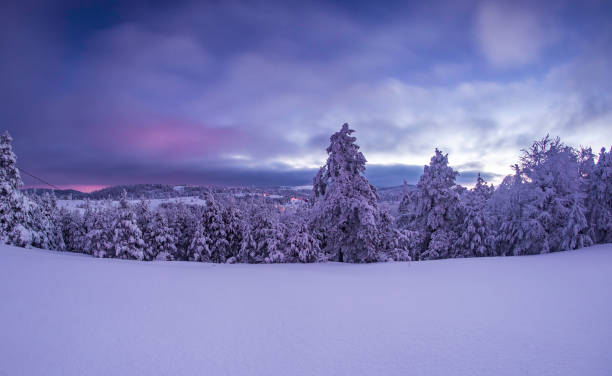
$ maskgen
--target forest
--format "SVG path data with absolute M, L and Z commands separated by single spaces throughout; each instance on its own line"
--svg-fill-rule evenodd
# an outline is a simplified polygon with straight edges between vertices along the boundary
M 495 186 L 478 177 L 473 188 L 468 189 L 456 183 L 458 172 L 450 166 L 448 155 L 436 149 L 414 189 L 405 189 L 395 213 L 380 203 L 377 189 L 365 178 L 366 161 L 348 124 L 344 124 L 330 139 L 327 160 L 314 177 L 311 195 L 301 204 L 288 209 L 256 195 L 238 201 L 234 195 L 224 195 L 206 188 L 201 196 L 205 206 L 169 202 L 152 209 L 145 200 L 131 202 L 124 190 L 118 203 L 108 200 L 86 201 L 82 208 L 67 208 L 59 205 L 54 194 L 33 195 L 21 190 L 23 185 L 8 131 L 0 137 L 0 242 L 15 246 L 82 253 L 98 257 L 144 260 L 175 260 L 220 263 L 303 263 L 331 261 L 359 263 L 493 256 L 515 256 L 572 250 L 600 243 L 612 242 L 612 156 L 603 147 L 597 156 L 590 148 L 567 146 L 560 139 L 548 136 L 536 141 L 522 151 L 520 159 L 513 167 L 514 173 Z

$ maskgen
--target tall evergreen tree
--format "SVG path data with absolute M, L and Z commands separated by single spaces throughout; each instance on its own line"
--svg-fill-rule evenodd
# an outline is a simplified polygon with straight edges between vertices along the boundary
M 486 213 L 486 204 L 493 192 L 492 186 L 487 185 L 484 179 L 478 174 L 477 182 L 474 188 L 461 195 L 460 204 L 463 219 L 460 226 L 459 235 L 455 249 L 455 257 L 470 257 L 491 255 L 491 248 L 493 237 L 490 229 L 490 225 Z
M 417 184 L 417 189 L 404 196 L 400 206 L 399 226 L 420 234 L 420 244 L 413 244 L 416 248 L 414 252 L 415 257 L 419 260 L 445 258 L 450 257 L 453 252 L 453 246 L 457 238 L 456 229 L 457 229 L 459 201 L 455 180 L 458 173 L 448 165 L 448 155 L 443 154 L 440 150 L 436 149 L 429 165 L 424 167 L 424 172 Z
M 595 238 L 594 240 L 599 243 L 603 243 L 612 242 L 612 150 L 607 152 L 605 148 L 602 148 L 599 155 L 596 166 L 593 171 L 591 186 L 588 193 L 589 201 L 591 205 L 590 210 L 590 225 L 593 231 Z
M 174 254 L 176 254 L 176 239 L 172 230 L 169 226 L 167 218 L 159 211 L 156 211 L 154 215 L 153 220 L 148 223 L 146 229 L 146 234 L 142 236 L 149 240 L 145 242 L 145 259 L 150 260 L 154 259 L 167 260 L 172 260 Z
M 251 220 L 245 227 L 245 233 L 239 255 L 238 260 L 242 262 L 253 263 L 279 263 L 285 261 L 285 256 L 283 251 L 284 237 L 284 228 L 272 214 L 268 208 L 264 207 L 256 209 L 251 215 Z
M 42 226 L 50 219 L 46 217 L 41 217 L 43 213 L 40 207 L 26 196 L 22 194 L 19 190 L 23 185 L 17 165 L 17 159 L 12 149 L 12 139 L 7 131 L 0 136 L 0 241 L 17 246 L 26 247 L 48 245 L 45 233 L 40 231 Z
M 115 252 L 113 238 L 113 223 L 111 215 L 112 214 L 111 210 L 108 206 L 104 209 L 92 210 L 90 215 L 85 222 L 87 227 L 87 232 L 85 236 L 84 247 L 84 251 L 96 257 L 102 258 L 109 257 L 115 257 Z
M 497 255 L 520 255 L 546 253 L 550 249 L 545 228 L 541 225 L 539 210 L 534 204 L 534 192 L 525 184 L 519 165 L 514 165 L 515 174 L 505 178 L 491 198 L 491 211 L 496 214 L 496 220 L 495 251 Z
M 287 233 L 286 256 L 288 262 L 296 262 L 307 263 L 316 262 L 321 260 L 321 252 L 318 240 L 314 237 L 311 234 L 306 223 L 302 219 L 298 219 L 287 228 L 288 234 Z
M 580 168 L 576 151 L 572 148 L 563 144 L 558 137 L 553 139 L 547 136 L 541 140 L 534 142 L 529 149 L 523 151 L 521 158 L 521 171 L 525 178 L 525 184 L 533 201 L 532 205 L 537 212 L 536 216 L 546 233 L 551 251 L 567 250 L 570 245 L 591 244 L 589 230 L 585 216 L 584 199 L 580 189 Z M 571 224 L 571 230 L 566 227 Z
M 212 241 L 208 235 L 204 226 L 202 222 L 199 222 L 197 226 L 192 240 L 189 247 L 189 259 L 193 261 L 210 262 Z
M 113 246 L 115 253 L 115 257 L 129 259 L 144 260 L 144 242 L 142 238 L 142 233 L 137 223 L 137 219 L 133 210 L 127 203 L 126 195 L 122 194 L 119 211 L 113 225 Z
M 324 234 L 321 240 L 321 244 L 324 251 L 333 260 L 348 262 L 372 262 L 379 259 L 379 249 L 384 237 L 378 228 L 380 213 L 378 206 L 376 189 L 368 181 L 364 175 L 366 168 L 366 160 L 355 142 L 356 138 L 351 135 L 355 132 L 345 122 L 339 132 L 334 133 L 330 138 L 330 145 L 327 149 L 328 158 L 313 180 L 314 203 L 313 224 L 318 234 Z
M 209 189 L 205 194 L 204 199 L 206 202 L 206 206 L 204 210 L 202 219 L 204 235 L 207 237 L 207 242 L 209 242 L 209 255 L 210 261 L 218 263 L 225 263 L 227 259 L 231 257 L 230 244 L 228 238 L 227 227 L 224 216 L 224 209 L 216 199 Z

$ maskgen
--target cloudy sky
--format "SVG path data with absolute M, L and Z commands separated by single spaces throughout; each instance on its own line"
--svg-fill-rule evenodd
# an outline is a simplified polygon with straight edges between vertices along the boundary
M 85 189 L 114 184 L 153 182 L 176 184 L 308 184 L 325 157 L 330 134 L 349 122 L 369 163 L 368 174 L 376 185 L 387 186 L 416 181 L 436 146 L 449 154 L 451 164 L 463 172 L 460 181 L 469 184 L 479 170 L 495 181 L 509 173 L 519 154 L 531 141 L 550 133 L 575 146 L 590 145 L 596 150 L 612 143 L 612 3 L 608 1 L 443 1 L 387 2 L 365 1 L 328 2 L 156 1 L 8 1 L 0 6 L 0 127 L 11 132 L 21 167 L 57 185 Z M 26 184 L 37 183 L 25 176 Z

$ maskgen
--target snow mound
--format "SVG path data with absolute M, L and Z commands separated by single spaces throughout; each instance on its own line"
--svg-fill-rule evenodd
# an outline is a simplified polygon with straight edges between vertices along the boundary
M 74 254 L 0 246 L 0 375 L 226 375 L 610 375 L 612 364 L 612 245 L 601 245 L 575 251 L 535 256 L 461 259 L 423 262 L 356 265 L 338 264 L 225 265 L 177 262 L 138 262 L 113 259 L 98 259 Z

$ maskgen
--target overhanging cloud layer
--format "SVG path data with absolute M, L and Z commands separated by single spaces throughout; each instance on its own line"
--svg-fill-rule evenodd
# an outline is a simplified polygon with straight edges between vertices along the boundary
M 471 177 L 476 170 L 495 176 L 507 174 L 520 149 L 549 132 L 574 145 L 608 146 L 612 139 L 611 48 L 610 8 L 604 2 L 562 3 L 550 6 L 511 2 L 445 2 L 424 5 L 359 5 L 339 3 L 273 4 L 175 2 L 146 7 L 131 2 L 112 6 L 94 2 L 84 6 L 75 2 L 2 5 L 0 121 L 13 135 L 21 166 L 59 185 L 92 185 L 140 182 L 243 184 L 308 184 L 313 170 L 323 162 L 329 135 L 347 121 L 356 129 L 359 144 L 372 166 L 370 175 L 381 185 L 400 185 L 403 178 L 413 183 L 437 146 L 450 154 L 450 162 Z

